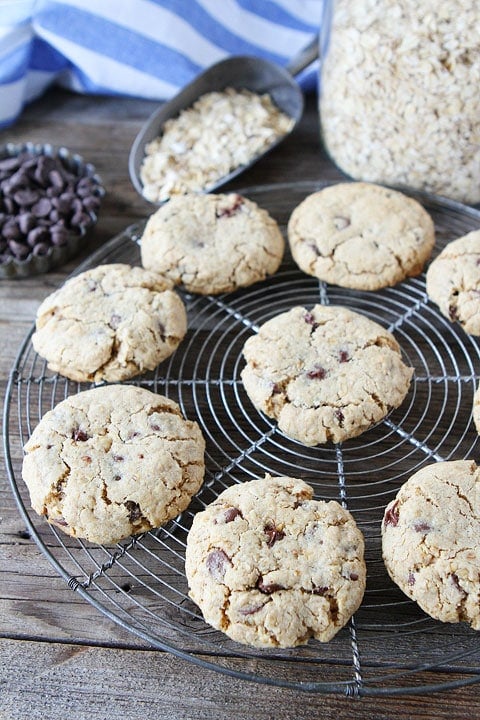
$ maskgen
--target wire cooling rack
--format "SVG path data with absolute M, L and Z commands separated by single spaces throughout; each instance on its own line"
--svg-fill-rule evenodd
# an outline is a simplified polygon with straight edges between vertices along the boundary
M 319 692 L 353 695 L 408 694 L 449 688 L 480 681 L 479 635 L 464 624 L 444 624 L 430 619 L 391 582 L 382 563 L 380 525 L 384 508 L 411 474 L 429 462 L 476 457 L 478 438 L 472 422 L 472 403 L 480 372 L 479 342 L 442 317 L 426 296 L 424 275 L 378 292 L 359 292 L 326 285 L 299 272 L 288 253 L 279 272 L 267 281 L 235 293 L 206 297 L 182 294 L 188 310 L 189 331 L 176 353 L 153 372 L 133 382 L 178 401 L 185 416 L 199 422 L 207 442 L 205 484 L 186 512 L 164 527 L 110 547 L 98 546 L 66 536 L 32 512 L 21 474 L 22 446 L 44 413 L 67 396 L 87 388 L 50 372 L 33 350 L 29 335 L 20 349 L 8 384 L 4 414 L 4 448 L 11 488 L 32 537 L 71 588 L 107 616 L 157 648 L 168 651 L 210 669 L 257 682 Z M 313 486 L 317 499 L 336 499 L 352 512 L 366 540 L 367 587 L 363 603 L 348 625 L 328 643 L 313 642 L 296 649 L 248 649 L 207 626 L 189 596 L 184 571 L 185 542 L 192 517 L 231 485 L 266 474 L 302 477 Z M 240 380 L 242 344 L 264 321 L 298 304 L 309 307 L 318 302 L 346 306 L 375 320 L 395 334 L 407 363 L 415 368 L 411 389 L 402 406 L 360 437 L 340 444 L 308 448 L 290 439 L 250 403 Z M 437 229 L 436 255 L 448 241 L 480 227 L 480 211 L 427 195 L 415 195 L 432 215 Z M 306 182 L 245 188 L 240 192 L 271 212 L 284 232 L 291 211 L 305 196 L 326 184 Z M 115 237 L 78 268 L 78 272 L 105 262 L 140 264 L 139 243 L 141 223 Z

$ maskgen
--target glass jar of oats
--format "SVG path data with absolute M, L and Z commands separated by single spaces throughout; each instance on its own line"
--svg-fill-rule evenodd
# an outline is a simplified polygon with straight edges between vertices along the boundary
M 320 53 L 319 111 L 322 137 L 326 150 L 337 166 L 351 178 L 428 191 L 471 204 L 480 203 L 480 0 L 394 0 L 325 0 Z

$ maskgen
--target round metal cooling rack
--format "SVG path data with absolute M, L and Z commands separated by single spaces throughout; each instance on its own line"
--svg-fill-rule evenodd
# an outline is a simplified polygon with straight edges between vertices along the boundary
M 411 474 L 429 462 L 475 457 L 479 442 L 472 421 L 472 403 L 480 372 L 480 348 L 476 340 L 442 317 L 426 297 L 424 275 L 378 292 L 356 292 L 326 285 L 299 272 L 288 253 L 279 272 L 269 280 L 238 292 L 214 297 L 182 295 L 188 310 L 189 332 L 176 353 L 153 372 L 133 381 L 178 401 L 186 417 L 198 420 L 207 442 L 205 484 L 186 512 L 165 527 L 111 547 L 97 546 L 66 536 L 32 512 L 21 475 L 22 447 L 43 414 L 63 398 L 86 388 L 50 372 L 33 350 L 29 334 L 20 350 L 9 379 L 4 412 L 4 448 L 11 488 L 32 537 L 71 588 L 100 611 L 153 646 L 214 670 L 253 681 L 311 691 L 364 695 L 419 693 L 480 681 L 480 652 L 477 634 L 464 624 L 448 625 L 431 620 L 391 582 L 381 559 L 380 525 L 384 508 Z M 368 575 L 364 602 L 347 627 L 328 643 L 313 642 L 290 650 L 259 650 L 240 646 L 206 625 L 189 596 L 184 571 L 184 548 L 192 516 L 232 484 L 266 474 L 300 476 L 313 486 L 317 498 L 338 500 L 352 512 L 365 537 Z M 340 444 L 308 448 L 282 434 L 273 422 L 252 406 L 240 381 L 243 342 L 266 320 L 296 305 L 311 306 L 317 302 L 348 306 L 382 324 L 395 334 L 406 360 L 415 370 L 411 390 L 401 407 L 360 437 Z M 437 236 L 436 254 L 448 241 L 480 227 L 480 212 L 456 203 L 416 194 L 435 221 Z M 248 188 L 239 191 L 265 208 L 276 218 L 284 232 L 291 211 L 306 195 L 325 186 L 321 183 L 297 183 Z M 105 262 L 140 263 L 138 242 L 143 225 L 132 226 L 95 253 L 77 272 Z

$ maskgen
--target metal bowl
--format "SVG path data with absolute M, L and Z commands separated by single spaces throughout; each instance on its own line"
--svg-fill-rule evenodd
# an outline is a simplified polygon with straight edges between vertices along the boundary
M 0 265 L 0 279 L 7 279 L 21 278 L 44 273 L 63 264 L 73 257 L 81 248 L 87 231 L 96 223 L 98 210 L 85 209 L 81 223 L 73 229 L 67 227 L 67 236 L 64 244 L 58 245 L 51 244 L 44 254 L 34 254 L 33 250 L 25 257 L 21 259 L 12 255 L 4 258 Z M 72 153 L 64 147 L 56 148 L 49 144 L 24 143 L 20 144 L 8 143 L 0 147 L 0 161 L 17 156 L 25 152 L 37 156 L 45 155 L 59 159 L 64 168 L 71 173 L 78 179 L 89 178 L 92 183 L 91 194 L 98 198 L 99 203 L 104 195 L 105 191 L 93 165 L 85 162 L 80 155 Z M 0 212 L 4 197 L 0 187 Z M 0 238 L 3 233 L 0 229 Z

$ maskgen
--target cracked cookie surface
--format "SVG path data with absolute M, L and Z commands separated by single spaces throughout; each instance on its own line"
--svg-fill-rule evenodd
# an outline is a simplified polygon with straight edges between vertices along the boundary
M 46 359 L 51 370 L 78 382 L 91 381 L 118 382 L 156 368 L 159 363 L 171 355 L 184 337 L 187 329 L 186 311 L 181 299 L 171 288 L 171 283 L 155 274 L 138 267 L 117 263 L 101 265 L 75 276 L 44 300 L 37 311 L 36 330 L 32 338 L 33 347 L 40 356 Z
M 468 622 L 475 630 L 480 630 L 480 575 L 480 471 L 474 461 L 443 461 L 423 468 L 412 476 L 400 489 L 396 497 L 386 508 L 382 525 L 383 558 L 388 572 L 393 581 L 430 616 L 444 622 Z
M 451 241 L 431 263 L 426 274 L 426 288 L 429 298 L 437 304 L 442 314 L 452 322 L 458 322 L 467 333 L 475 336 L 480 335 L 480 230 L 475 230 L 458 239 Z
M 371 291 L 397 284 L 406 278 L 420 274 L 434 247 L 435 237 L 434 225 L 430 216 L 418 202 L 402 193 L 375 184 L 360 182 L 351 182 L 329 186 L 307 197 L 293 211 L 288 224 L 288 237 L 293 258 L 302 271 L 329 283 L 350 288 Z
M 34 510 L 69 535 L 104 544 L 114 543 L 126 537 L 158 527 L 183 511 L 202 484 L 204 475 L 204 439 L 197 423 L 184 419 L 178 405 L 170 399 L 131 385 L 108 385 L 81 392 L 62 401 L 44 415 L 26 444 L 22 475 L 30 493 L 31 504 Z
M 315 305 L 311 311 L 303 307 L 296 307 L 273 318 L 260 327 L 258 334 L 249 338 L 242 349 L 247 364 L 240 374 L 246 391 L 254 405 L 268 416 L 277 420 L 279 428 L 287 435 L 307 445 L 315 445 L 332 441 L 336 443 L 357 436 L 384 418 L 391 409 L 399 406 L 408 392 L 413 370 L 403 362 L 399 346 L 392 334 L 369 319 L 344 307 Z
M 365 588 L 364 539 L 351 514 L 335 501 L 313 500 L 313 489 L 301 479 L 268 476 L 230 487 L 203 511 L 196 514 L 187 539 L 186 572 L 192 599 L 200 607 L 207 623 L 222 631 L 235 641 L 257 647 L 291 647 L 307 643 L 310 637 L 327 642 L 345 625 L 361 603 Z
M 283 257 L 285 243 L 277 223 L 267 212 L 252 201 L 237 194 L 192 194 L 173 198 L 149 218 L 141 242 L 142 266 L 170 278 L 175 285 L 181 285 L 190 292 L 201 294 L 217 294 L 234 290 L 263 280 L 277 271 Z

